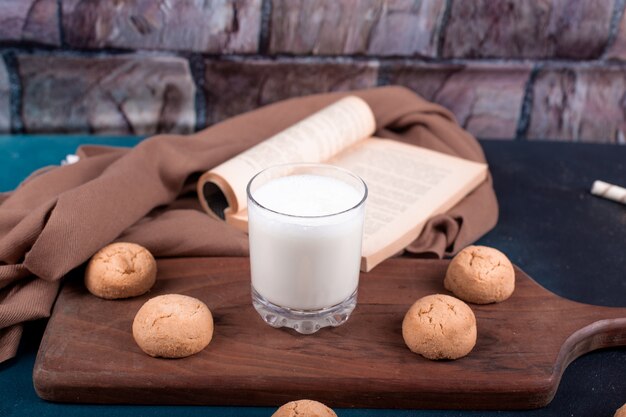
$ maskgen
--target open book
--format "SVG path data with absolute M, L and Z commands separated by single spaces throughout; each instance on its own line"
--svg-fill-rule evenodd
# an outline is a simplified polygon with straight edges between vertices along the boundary
M 360 176 L 367 184 L 369 193 L 366 208 L 362 254 L 361 270 L 368 271 L 384 260 L 400 251 L 418 237 L 426 222 L 432 216 L 447 211 L 487 178 L 487 165 L 470 161 L 396 141 L 371 137 L 375 130 L 375 118 L 369 106 L 361 98 L 350 96 L 340 100 L 203 174 L 198 183 L 198 192 L 201 204 L 210 215 L 224 219 L 229 223 L 245 231 L 247 227 L 247 203 L 246 186 L 250 179 L 261 170 L 276 164 L 303 162 L 325 163 L 343 167 Z

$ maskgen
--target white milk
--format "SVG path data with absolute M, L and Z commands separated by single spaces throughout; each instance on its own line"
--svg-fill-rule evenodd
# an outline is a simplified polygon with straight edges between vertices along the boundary
M 337 305 L 353 294 L 358 284 L 364 211 L 364 205 L 352 210 L 363 199 L 363 194 L 347 183 L 333 178 L 315 175 L 293 175 L 272 180 L 253 191 L 252 196 L 263 208 L 251 202 L 248 207 L 252 286 L 265 299 L 278 306 L 301 310 L 315 310 Z

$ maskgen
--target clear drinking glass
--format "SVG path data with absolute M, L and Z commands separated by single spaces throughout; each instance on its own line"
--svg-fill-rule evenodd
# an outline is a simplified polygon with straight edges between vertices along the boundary
M 367 187 L 363 180 L 345 169 L 323 164 L 288 164 L 267 168 L 252 178 L 247 186 L 252 295 L 253 305 L 264 321 L 274 327 L 288 327 L 304 334 L 311 334 L 324 327 L 341 325 L 348 319 L 356 305 L 361 256 L 361 248 Z

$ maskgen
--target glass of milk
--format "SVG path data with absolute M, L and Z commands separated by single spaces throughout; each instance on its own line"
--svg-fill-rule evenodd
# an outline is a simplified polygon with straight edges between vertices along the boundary
M 347 320 L 356 305 L 361 255 L 361 248 L 367 186 L 362 179 L 344 169 L 328 165 L 301 163 L 275 166 L 265 169 L 251 179 L 247 188 L 252 290 L 253 305 L 264 321 L 272 326 L 293 328 L 300 333 L 311 334 L 323 327 L 341 325 Z

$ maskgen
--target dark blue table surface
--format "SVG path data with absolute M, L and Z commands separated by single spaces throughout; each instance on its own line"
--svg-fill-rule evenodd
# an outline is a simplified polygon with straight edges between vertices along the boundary
M 556 143 L 481 141 L 488 159 L 500 205 L 500 217 L 497 227 L 478 242 L 499 248 L 530 275 L 547 288 L 564 297 L 587 303 L 610 306 L 626 306 L 626 206 L 591 196 L 588 191 L 594 179 L 600 179 L 626 186 L 626 147 L 598 145 Z M 564 416 L 612 416 L 615 410 L 626 402 L 626 348 L 617 348 L 590 353 L 576 360 L 566 370 L 555 398 L 550 405 L 542 409 L 527 411 L 371 410 L 360 409 L 336 409 L 338 417 L 359 416 Z M 17 357 L 0 365 L 0 416 L 36 415 L 41 416 L 65 415 L 72 416 L 114 415 L 119 416 L 271 416 L 273 408 L 88 405 L 54 404 L 39 400 L 33 388 L 31 375 L 38 346 L 45 324 L 44 320 L 28 324 Z M 0 192 L 12 189 L 32 171 L 45 165 L 56 164 L 83 142 L 131 147 L 141 139 L 134 137 L 57 136 L 0 136 Z

